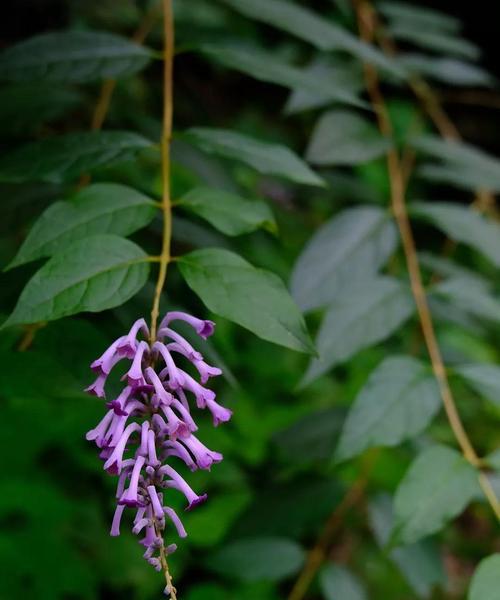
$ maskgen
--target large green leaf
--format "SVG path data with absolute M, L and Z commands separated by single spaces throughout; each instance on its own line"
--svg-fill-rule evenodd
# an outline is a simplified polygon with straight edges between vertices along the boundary
M 59 183 L 71 180 L 95 168 L 131 159 L 140 151 L 151 146 L 151 142 L 141 136 L 131 132 L 111 131 L 96 131 L 83 133 L 73 133 L 30 143 L 14 150 L 0 157 L 0 182 L 16 183 L 34 181 L 41 181 L 53 183 Z
M 488 257 L 495 266 L 500 267 L 500 225 L 496 222 L 465 206 L 457 204 L 436 202 L 430 203 L 419 202 L 411 204 L 411 214 L 428 220 L 445 232 L 447 236 L 454 240 L 467 244 L 478 250 Z
M 431 540 L 427 539 L 416 543 L 393 549 L 389 553 L 389 557 L 397 566 L 419 598 L 428 598 L 436 584 L 445 587 L 446 579 L 443 562 L 437 547 Z M 385 494 L 378 494 L 370 503 L 368 508 L 370 524 L 378 544 L 381 548 L 385 547 L 390 537 L 390 533 L 393 526 L 393 512 L 391 496 Z
M 362 60 L 373 64 L 394 76 L 400 77 L 404 76 L 404 71 L 394 61 L 387 57 L 379 50 L 361 41 L 353 34 L 329 20 L 297 4 L 284 0 L 222 0 L 227 4 L 247 17 L 266 23 L 286 31 L 310 43 L 320 50 L 343 50 Z
M 362 68 L 358 61 L 342 57 L 320 56 L 309 64 L 301 69 L 302 73 L 306 75 L 307 79 L 326 80 L 334 87 L 348 93 L 356 98 L 364 86 Z M 284 109 L 286 114 L 291 114 L 332 104 L 335 100 L 327 90 L 320 90 L 317 86 L 300 85 L 291 92 Z
M 120 305 L 130 298 L 143 287 L 146 281 L 149 269 L 146 256 L 142 249 L 130 241 L 114 235 L 102 234 L 82 239 L 67 247 L 63 254 L 54 256 L 32 277 L 22 292 L 14 311 L 3 326 L 53 320 L 84 311 L 97 312 Z
M 414 53 L 404 54 L 398 55 L 398 61 L 408 72 L 438 81 L 453 85 L 470 87 L 477 86 L 491 86 L 495 81 L 492 75 L 479 66 L 465 62 L 456 58 L 437 57 Z
M 344 410 L 335 408 L 312 412 L 304 416 L 287 428 L 275 434 L 273 440 L 281 453 L 282 453 L 288 464 L 301 464 L 330 459 L 338 439 L 345 416 Z
M 21 134 L 25 137 L 41 124 L 58 118 L 74 109 L 83 102 L 83 96 L 74 90 L 54 86 L 50 84 L 28 84 L 5 85 L 0 91 L 0 132 L 5 135 L 12 135 Z
M 500 367 L 495 364 L 471 364 L 456 366 L 453 368 L 454 372 L 463 377 L 472 388 L 498 406 L 500 406 Z
M 374 446 L 395 446 L 404 440 L 415 436 L 425 429 L 440 407 L 440 396 L 437 384 L 430 368 L 414 358 L 402 356 L 393 356 L 385 359 L 370 376 L 366 384 L 356 398 L 345 422 L 336 453 L 337 460 L 342 460 L 355 456 L 367 448 Z
M 415 27 L 415 23 L 407 24 L 401 22 L 391 26 L 390 31 L 391 36 L 398 40 L 411 43 L 425 50 L 471 60 L 475 60 L 479 58 L 480 52 L 478 47 L 470 42 L 451 33 L 447 33 L 442 31 L 436 31 Z
M 395 522 L 391 537 L 393 545 L 409 544 L 438 531 L 451 519 L 460 514 L 473 498 L 477 497 L 479 490 L 477 472 L 456 450 L 443 446 L 433 446 L 423 451 L 411 465 L 397 489 L 394 502 Z
M 54 203 L 45 211 L 35 223 L 15 258 L 7 268 L 12 268 L 39 258 L 51 256 L 60 253 L 75 241 L 94 234 L 107 233 L 126 236 L 148 224 L 153 218 L 157 210 L 155 203 L 140 192 L 123 185 L 111 183 L 97 183 L 82 189 L 67 201 Z
M 263 580 L 278 581 L 287 577 L 298 571 L 304 560 L 304 552 L 298 544 L 290 539 L 277 537 L 259 537 L 257 538 L 247 538 L 233 542 L 218 550 L 209 557 L 206 563 L 210 569 L 224 576 L 245 581 L 258 581 Z
M 479 564 L 472 578 L 467 600 L 497 600 L 499 596 L 500 582 L 500 554 L 496 553 L 482 560 Z
M 438 31 L 443 31 L 451 33 L 457 33 L 461 28 L 461 22 L 457 17 L 425 6 L 421 6 L 414 4 L 397 2 L 386 0 L 377 4 L 377 8 L 392 24 L 399 25 L 412 25 L 416 28 L 425 30 Z
M 283 177 L 291 181 L 302 184 L 324 186 L 323 180 L 317 175 L 294 153 L 286 147 L 279 145 L 261 141 L 251 137 L 230 130 L 198 127 L 190 129 L 182 136 L 187 140 L 206 152 L 216 154 L 231 159 L 241 161 L 261 173 Z
M 274 274 L 264 270 L 255 268 L 240 256 L 226 250 L 218 249 L 206 249 L 195 251 L 181 257 L 178 262 L 182 274 L 188 284 L 211 311 L 237 323 L 264 339 L 293 349 L 309 353 L 314 352 L 303 318 L 286 289 L 282 281 Z
M 267 203 L 257 200 L 247 200 L 233 193 L 206 187 L 198 187 L 191 190 L 179 199 L 177 204 L 199 216 L 227 235 L 233 236 L 251 232 L 259 228 L 263 228 L 275 233 L 277 227 L 272 213 Z
M 4 50 L 0 55 L 0 79 L 14 81 L 79 82 L 97 81 L 109 78 L 115 78 L 132 74 L 143 68 L 150 60 L 150 51 L 122 37 L 111 33 L 74 30 L 58 32 L 45 33 L 21 42 Z
M 485 319 L 500 323 L 500 302 L 488 289 L 478 283 L 473 284 L 470 279 L 452 278 L 442 282 L 432 288 L 432 294 L 445 299 L 449 301 L 458 308 L 480 319 Z
M 301 88 L 320 95 L 329 101 L 342 103 L 355 106 L 364 106 L 363 102 L 352 92 L 348 89 L 338 86 L 335 80 L 331 81 L 327 78 L 319 78 L 305 70 L 300 69 L 285 62 L 273 55 L 258 48 L 248 48 L 213 45 L 206 45 L 201 48 L 205 54 L 225 66 L 242 72 L 259 80 L 284 86 L 292 89 Z
M 467 180 L 472 188 L 490 189 L 494 191 L 500 191 L 500 161 L 487 153 L 468 144 L 452 140 L 444 140 L 436 136 L 428 135 L 412 136 L 409 141 L 419 151 L 443 162 L 445 170 L 451 170 L 451 174 L 459 171 L 462 182 Z
M 353 575 L 349 570 L 341 566 L 332 564 L 325 567 L 320 574 L 320 586 L 325 600 L 367 600 L 367 596 L 364 588 L 358 578 Z
M 397 234 L 395 226 L 389 214 L 378 207 L 363 206 L 344 210 L 335 216 L 321 227 L 310 240 L 297 260 L 291 278 L 291 286 L 292 294 L 299 305 L 305 311 L 324 306 L 332 300 L 345 286 L 363 282 L 373 276 L 394 251 L 397 241 Z
M 381 136 L 376 127 L 361 116 L 353 112 L 345 110 L 333 110 L 322 114 L 315 126 L 306 153 L 307 161 L 317 165 L 354 165 L 370 161 L 383 155 L 391 146 L 390 140 Z
M 360 350 L 387 338 L 413 313 L 414 305 L 410 290 L 405 284 L 388 277 L 380 277 L 344 290 L 333 300 L 320 327 L 316 342 L 319 358 L 311 361 L 302 381 L 302 385 L 307 384 L 328 371 L 332 367 L 347 360 Z

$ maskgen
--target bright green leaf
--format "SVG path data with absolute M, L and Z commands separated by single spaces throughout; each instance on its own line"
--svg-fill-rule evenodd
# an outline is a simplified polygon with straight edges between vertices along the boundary
M 428 220 L 441 229 L 447 236 L 456 241 L 462 242 L 471 246 L 485 255 L 495 266 L 500 267 L 500 225 L 496 222 L 465 206 L 457 204 L 436 202 L 430 203 L 417 202 L 411 204 L 411 214 Z
M 315 126 L 306 153 L 307 160 L 313 164 L 325 166 L 342 165 L 354 165 L 370 161 L 385 154 L 391 146 L 391 141 L 380 134 L 375 126 L 361 116 L 353 112 L 345 110 L 333 110 L 322 114 Z
M 479 564 L 472 579 L 468 595 L 468 600 L 498 600 L 500 585 L 500 554 L 496 553 L 482 560 Z
M 385 359 L 371 374 L 366 384 L 356 398 L 345 422 L 336 453 L 336 459 L 342 460 L 352 457 L 373 446 L 394 446 L 406 439 L 414 437 L 425 429 L 440 407 L 440 398 L 439 389 L 430 368 L 414 358 L 402 356 L 393 356 Z
M 150 52 L 145 48 L 122 37 L 111 33 L 74 30 L 45 33 L 23 41 L 4 50 L 0 55 L 0 79 L 14 81 L 77 82 L 96 81 L 130 75 L 140 70 L 149 62 Z
M 329 308 L 320 327 L 316 342 L 319 358 L 312 360 L 300 385 L 304 386 L 328 371 L 334 366 L 347 360 L 362 349 L 386 339 L 405 321 L 409 318 L 415 308 L 410 290 L 405 284 L 388 277 L 380 277 L 344 290 L 336 296 Z
M 318 186 L 324 186 L 323 180 L 317 175 L 294 153 L 286 147 L 279 145 L 261 141 L 256 139 L 230 130 L 198 127 L 190 129 L 182 136 L 187 140 L 206 152 L 241 161 L 261 173 L 271 175 L 280 176 L 296 183 Z
M 54 256 L 32 277 L 22 292 L 13 313 L 2 326 L 53 320 L 84 311 L 97 312 L 120 305 L 130 298 L 144 286 L 149 270 L 146 254 L 134 243 L 114 235 L 101 234 L 82 239 L 67 247 L 63 254 Z
M 178 205 L 196 214 L 227 235 L 233 236 L 251 232 L 261 227 L 275 233 L 277 227 L 272 212 L 266 203 L 258 200 L 247 200 L 233 193 L 206 187 L 198 187 L 191 190 L 178 201 Z
M 263 339 L 303 352 L 314 352 L 304 321 L 298 309 L 289 295 L 282 281 L 275 275 L 267 271 L 255 268 L 241 257 L 229 251 L 220 249 L 206 249 L 195 251 L 181 257 L 178 262 L 182 274 L 188 284 L 210 310 L 248 329 Z
M 143 137 L 131 132 L 109 131 L 96 131 L 83 133 L 72 133 L 35 142 L 22 146 L 0 157 L 0 182 L 18 183 L 32 181 L 41 181 L 53 183 L 59 183 L 71 180 L 95 168 L 131 159 L 141 150 L 151 147 L 151 143 Z
M 95 234 L 108 233 L 126 236 L 148 224 L 153 218 L 157 210 L 156 206 L 148 197 L 129 187 L 112 183 L 97 183 L 82 189 L 67 201 L 54 203 L 45 211 L 35 223 L 16 256 L 8 268 L 12 268 L 39 258 L 51 256 L 62 252 L 75 241 Z
M 247 538 L 233 542 L 216 551 L 206 561 L 207 566 L 212 570 L 229 578 L 238 579 L 242 581 L 258 581 L 263 580 L 278 581 L 287 577 L 298 571 L 304 560 L 304 553 L 300 546 L 295 542 L 286 538 L 270 537 L 260 537 L 258 538 Z
M 325 567 L 320 574 L 320 586 L 325 600 L 367 600 L 367 596 L 363 586 L 359 580 L 347 569 L 341 566 L 332 564 Z
M 344 210 L 325 223 L 309 241 L 295 264 L 291 279 L 291 288 L 293 296 L 301 308 L 306 311 L 326 305 L 346 286 L 371 278 L 386 261 L 395 249 L 397 241 L 397 232 L 390 215 L 381 208 L 362 206 Z
M 438 531 L 450 520 L 461 513 L 471 500 L 479 495 L 478 473 L 456 450 L 443 446 L 433 446 L 423 451 L 411 465 L 399 485 L 394 499 L 395 523 L 391 538 L 393 545 L 409 544 Z
M 353 92 L 338 85 L 336 81 L 317 77 L 306 70 L 302 70 L 281 60 L 275 56 L 258 48 L 247 48 L 212 45 L 202 46 L 203 53 L 225 66 L 244 73 L 259 80 L 284 86 L 292 89 L 297 88 L 303 88 L 320 95 L 330 101 L 361 107 L 365 105 Z

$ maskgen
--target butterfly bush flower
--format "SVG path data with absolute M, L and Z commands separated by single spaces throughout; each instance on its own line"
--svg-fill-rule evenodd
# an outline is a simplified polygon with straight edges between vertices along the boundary
M 144 319 L 137 320 L 126 335 L 117 339 L 90 367 L 96 374 L 96 380 L 87 388 L 87 392 L 100 398 L 106 398 L 106 380 L 115 365 L 123 360 L 128 361 L 129 367 L 122 379 L 124 383 L 123 391 L 105 404 L 108 410 L 98 425 L 86 434 L 87 440 L 94 442 L 104 463 L 103 468 L 110 474 L 118 477 L 116 493 L 117 504 L 110 531 L 112 536 L 119 536 L 122 517 L 127 508 L 135 512 L 132 527 L 133 533 L 141 536 L 140 542 L 145 548 L 144 557 L 156 570 L 161 570 L 161 551 L 170 554 L 176 550 L 175 543 L 164 547 L 163 539 L 164 531 L 171 525 L 182 539 L 187 535 L 180 518 L 168 504 L 171 490 L 182 493 L 186 501 L 186 510 L 190 510 L 207 499 L 207 494 L 198 495 L 175 469 L 176 461 L 183 463 L 192 471 L 209 468 L 223 459 L 222 454 L 208 449 L 196 436 L 197 426 L 191 412 L 193 401 L 197 409 L 208 410 L 215 426 L 230 420 L 231 411 L 215 402 L 215 393 L 205 386 L 209 379 L 221 374 L 221 370 L 205 363 L 202 355 L 170 326 L 177 320 L 185 321 L 204 339 L 213 334 L 214 322 L 198 319 L 184 312 L 168 312 L 161 322 L 156 339 L 148 343 L 149 331 Z M 177 365 L 179 357 L 186 364 L 191 363 L 195 377 Z

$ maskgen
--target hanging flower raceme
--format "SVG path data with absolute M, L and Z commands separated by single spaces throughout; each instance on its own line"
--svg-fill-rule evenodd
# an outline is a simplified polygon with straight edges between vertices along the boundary
M 169 490 L 173 488 L 185 496 L 188 510 L 203 502 L 208 496 L 196 494 L 174 467 L 176 459 L 184 462 L 190 470 L 207 469 L 222 460 L 222 454 L 209 450 L 196 436 L 197 426 L 191 414 L 190 399 L 194 398 L 197 408 L 210 411 L 215 426 L 230 419 L 231 411 L 216 402 L 214 392 L 204 386 L 210 377 L 221 375 L 221 370 L 204 362 L 202 355 L 170 326 L 176 320 L 186 321 L 204 339 L 214 332 L 214 322 L 201 320 L 182 312 L 169 312 L 160 324 L 156 338 L 149 343 L 139 337 L 150 338 L 145 319 L 137 319 L 127 335 L 117 339 L 91 367 L 97 375 L 96 381 L 85 390 L 91 394 L 104 398 L 107 378 L 114 366 L 122 360 L 130 360 L 130 366 L 124 377 L 125 386 L 116 398 L 107 402 L 108 411 L 98 425 L 86 434 L 86 438 L 97 445 L 107 473 L 118 476 L 116 496 L 117 504 L 111 528 L 111 536 L 119 535 L 122 516 L 127 507 L 135 510 L 132 532 L 143 536 L 140 542 L 146 549 L 144 556 L 158 571 L 162 568 L 160 551 L 170 554 L 176 550 L 176 544 L 163 545 L 163 533 L 169 522 L 181 538 L 187 535 L 181 521 L 173 509 L 167 505 Z M 176 364 L 175 355 L 188 359 L 198 374 L 200 382 Z

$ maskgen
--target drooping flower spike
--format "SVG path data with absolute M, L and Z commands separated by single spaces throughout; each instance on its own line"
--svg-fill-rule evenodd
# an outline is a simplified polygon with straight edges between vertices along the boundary
M 87 433 L 86 438 L 98 447 L 107 473 L 118 476 L 117 503 L 110 532 L 113 537 L 119 535 L 122 516 L 128 507 L 135 510 L 132 532 L 143 536 L 140 542 L 145 548 L 144 557 L 156 570 L 161 570 L 160 550 L 169 555 L 176 550 L 176 544 L 163 545 L 164 532 L 169 523 L 181 538 L 187 535 L 179 517 L 167 503 L 171 490 L 180 492 L 186 497 L 186 510 L 190 510 L 206 500 L 206 494 L 198 495 L 170 463 L 183 462 L 190 470 L 207 469 L 222 460 L 222 454 L 208 449 L 194 434 L 198 430 L 191 412 L 189 397 L 198 409 L 208 409 L 216 426 L 231 419 L 231 411 L 215 402 L 215 393 L 204 386 L 210 378 L 221 374 L 221 370 L 204 362 L 203 356 L 169 325 L 178 320 L 186 321 L 203 339 L 213 334 L 214 322 L 197 318 L 185 313 L 176 311 L 167 313 L 160 325 L 157 339 L 148 341 L 149 331 L 144 319 L 137 319 L 127 334 L 117 339 L 90 367 L 98 377 L 85 391 L 100 398 L 106 398 L 106 380 L 115 365 L 122 360 L 130 360 L 130 366 L 124 377 L 124 388 L 118 396 L 106 402 L 108 411 L 98 425 Z M 201 382 L 175 364 L 175 355 L 191 363 Z M 146 339 L 138 339 L 141 332 Z

